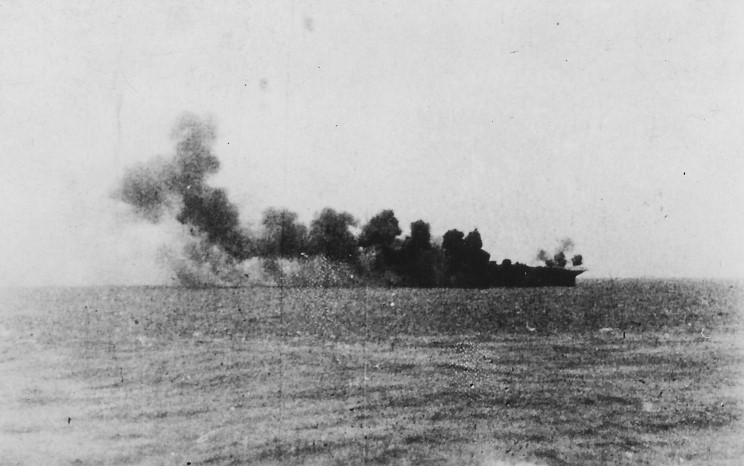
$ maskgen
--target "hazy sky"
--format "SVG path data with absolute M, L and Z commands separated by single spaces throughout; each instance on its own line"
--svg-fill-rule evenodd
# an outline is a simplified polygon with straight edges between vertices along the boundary
M 383 208 L 393 208 L 406 231 L 410 222 L 423 217 L 438 237 L 451 227 L 467 231 L 477 227 L 492 258 L 532 262 L 538 248 L 553 248 L 561 237 L 572 237 L 593 277 L 660 276 L 744 276 L 743 208 L 744 137 L 744 9 L 738 1 L 539 2 L 449 1 L 272 1 L 55 2 L 2 1 L 0 13 L 0 284 L 85 284 L 158 282 L 164 273 L 156 267 L 155 250 L 169 235 L 156 227 L 136 221 L 110 194 L 125 169 L 136 162 L 173 151 L 169 131 L 183 111 L 212 116 L 219 132 L 215 150 L 224 166 L 212 183 L 227 188 L 246 222 L 256 224 L 266 206 L 289 207 L 307 221 L 324 206 L 350 211 L 363 222 Z

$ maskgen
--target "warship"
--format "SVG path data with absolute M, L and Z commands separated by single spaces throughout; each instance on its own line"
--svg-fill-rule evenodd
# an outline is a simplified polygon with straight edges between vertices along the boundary
M 528 266 L 520 263 L 512 264 L 505 260 L 501 265 L 493 265 L 491 268 L 490 286 L 495 287 L 537 287 L 550 286 L 571 287 L 576 286 L 576 277 L 588 269 L 581 267 L 534 266 Z

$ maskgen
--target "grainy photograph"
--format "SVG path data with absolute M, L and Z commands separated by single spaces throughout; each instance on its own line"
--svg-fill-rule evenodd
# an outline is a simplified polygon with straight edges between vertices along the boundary
M 337 1 L 0 1 L 0 465 L 233 465 L 460 464 L 486 466 L 744 464 L 744 240 L 744 33 L 744 6 L 728 1 Z

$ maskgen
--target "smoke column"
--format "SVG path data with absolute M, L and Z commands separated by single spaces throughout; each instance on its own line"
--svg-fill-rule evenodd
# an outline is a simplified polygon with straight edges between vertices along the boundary
M 574 241 L 567 237 L 560 240 L 553 256 L 551 258 L 549 255 L 544 249 L 540 249 L 537 254 L 536 259 L 544 263 L 546 266 L 551 267 L 557 266 L 562 268 L 567 264 L 566 256 L 575 246 Z M 573 265 L 580 265 L 580 259 L 578 264 Z
M 170 135 L 175 143 L 175 154 L 170 158 L 156 157 L 127 171 L 114 196 L 130 205 L 139 217 L 153 223 L 166 225 L 175 222 L 182 226 L 177 246 L 170 245 L 161 248 L 160 257 L 173 271 L 180 283 L 189 286 L 220 285 L 233 285 L 238 283 L 242 276 L 235 267 L 236 263 L 246 258 L 248 251 L 248 236 L 240 227 L 238 208 L 228 200 L 226 192 L 222 189 L 210 187 L 205 180 L 219 170 L 219 161 L 212 151 L 212 146 L 216 137 L 216 131 L 212 121 L 189 114 L 183 114 Z

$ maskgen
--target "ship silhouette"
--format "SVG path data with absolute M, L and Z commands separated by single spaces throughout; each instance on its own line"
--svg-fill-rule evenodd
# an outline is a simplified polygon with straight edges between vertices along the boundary
M 534 266 L 530 266 L 518 263 L 513 264 L 505 260 L 502 264 L 498 265 L 492 261 L 489 265 L 489 287 L 531 287 L 554 286 L 571 287 L 576 286 L 576 277 L 588 270 L 582 267 Z

